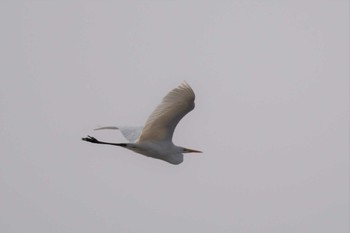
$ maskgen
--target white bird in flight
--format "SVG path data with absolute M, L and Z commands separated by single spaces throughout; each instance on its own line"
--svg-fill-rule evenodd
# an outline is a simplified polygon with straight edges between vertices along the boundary
M 181 85 L 171 91 L 165 96 L 161 102 L 148 118 L 144 127 L 120 127 L 110 126 L 98 128 L 94 130 L 111 129 L 119 129 L 123 135 L 130 143 L 111 143 L 100 141 L 93 137 L 89 136 L 85 138 L 82 138 L 82 140 L 93 143 L 111 145 L 123 147 L 146 156 L 166 161 L 172 164 L 176 165 L 183 162 L 183 153 L 202 153 L 201 151 L 180 147 L 173 144 L 172 138 L 175 128 L 180 120 L 189 112 L 194 109 L 194 105 L 195 95 L 191 87 L 184 81 Z

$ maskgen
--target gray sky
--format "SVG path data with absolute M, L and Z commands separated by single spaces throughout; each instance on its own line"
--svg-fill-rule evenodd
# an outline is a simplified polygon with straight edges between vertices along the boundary
M 0 98 L 0 232 L 246 232 L 349 233 L 349 1 L 315 1 L 244 1 L 1 1 L 0 6 L 1 41 Z M 185 79 L 196 92 L 196 108 L 180 122 L 176 130 L 174 142 L 179 145 L 205 151 L 201 156 L 187 155 L 183 164 L 176 166 L 148 158 L 120 148 L 88 144 L 79 139 L 89 134 L 103 140 L 119 142 L 125 141 L 119 132 L 93 132 L 94 127 L 107 125 L 142 126 L 147 117 L 168 91 L 180 84 Z

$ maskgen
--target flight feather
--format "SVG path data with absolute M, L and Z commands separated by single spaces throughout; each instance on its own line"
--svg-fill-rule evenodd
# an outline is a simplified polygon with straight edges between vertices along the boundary
M 160 104 L 156 108 L 148 118 L 144 127 L 138 140 L 139 142 L 144 141 L 168 140 L 172 140 L 173 133 L 179 121 L 189 112 L 194 109 L 195 103 L 194 105 L 195 95 L 191 87 L 184 81 L 181 85 L 171 91 L 165 96 Z

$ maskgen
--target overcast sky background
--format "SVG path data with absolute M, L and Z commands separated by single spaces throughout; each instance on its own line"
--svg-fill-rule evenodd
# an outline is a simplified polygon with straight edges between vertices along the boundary
M 343 0 L 263 1 L 232 1 L 0 1 L 1 44 L 0 98 L 0 232 L 204 232 L 311 233 L 349 233 L 349 1 Z M 180 84 L 185 79 L 196 93 L 196 108 L 181 121 L 176 130 L 174 140 L 175 144 L 204 151 L 203 155 L 186 155 L 184 163 L 177 166 L 142 156 L 121 148 L 96 145 L 80 141 L 88 134 L 107 141 L 125 142 L 119 132 L 91 131 L 95 127 L 107 125 L 140 126 L 168 91 Z

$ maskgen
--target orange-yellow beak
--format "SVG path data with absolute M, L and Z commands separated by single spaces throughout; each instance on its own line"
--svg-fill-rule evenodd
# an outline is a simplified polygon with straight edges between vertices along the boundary
M 195 150 L 186 148 L 184 148 L 184 153 L 202 153 L 202 151 Z

